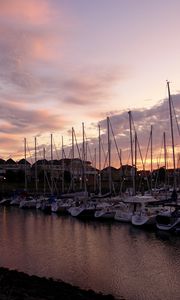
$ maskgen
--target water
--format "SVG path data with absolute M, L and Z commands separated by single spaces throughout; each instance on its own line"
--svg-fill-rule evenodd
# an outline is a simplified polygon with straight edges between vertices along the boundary
M 6 267 L 32 274 L 49 277 L 62 280 L 86 289 L 90 288 L 96 291 L 100 291 L 106 294 L 111 293 L 117 298 L 123 297 L 128 300 L 145 300 L 163 299 L 180 300 L 180 237 L 137 229 L 129 224 L 97 222 L 96 221 L 84 222 L 71 217 L 59 217 L 56 215 L 46 215 L 38 211 L 27 211 L 16 208 L 1 208 L 0 210 L 0 266 Z

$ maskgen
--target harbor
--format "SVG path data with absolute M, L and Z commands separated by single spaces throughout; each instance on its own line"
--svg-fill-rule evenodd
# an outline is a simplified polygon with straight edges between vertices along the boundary
M 38 0 L 1 0 L 0 5 L 0 154 L 0 300 L 180 300 L 180 111 L 180 83 L 179 79 L 180 59 L 180 42 L 178 38 L 180 25 L 180 1 L 130 1 Z
M 180 253 L 180 241 L 179 236 L 165 232 L 153 231 L 149 229 L 145 229 L 137 228 L 127 223 L 111 222 L 101 222 L 93 220 L 82 220 L 68 216 L 59 216 L 56 214 L 44 214 L 42 211 L 29 209 L 25 210 L 14 207 L 0 207 L 0 214 L 1 219 L 0 236 L 1 241 L 0 256 L 0 260 L 1 266 L 12 269 L 24 272 L 30 275 L 44 276 L 62 280 L 66 282 L 86 290 L 90 289 L 105 294 L 111 294 L 117 299 L 137 300 L 146 299 L 179 299 L 179 281 L 180 273 L 179 269 Z

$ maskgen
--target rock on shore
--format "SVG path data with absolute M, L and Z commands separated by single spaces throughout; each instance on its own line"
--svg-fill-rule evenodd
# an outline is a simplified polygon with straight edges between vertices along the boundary
M 116 300 L 112 295 L 104 295 L 100 293 L 95 293 L 94 291 L 90 290 L 87 291 L 63 282 L 64 281 L 56 281 L 52 279 L 48 279 L 43 277 L 33 276 L 28 275 L 22 272 L 19 272 L 15 270 L 10 270 L 6 268 L 0 268 L 0 299 L 3 300 L 79 300 Z

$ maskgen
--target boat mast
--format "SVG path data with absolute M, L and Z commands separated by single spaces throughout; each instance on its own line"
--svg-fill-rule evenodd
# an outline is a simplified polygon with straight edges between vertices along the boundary
M 37 194 L 38 189 L 37 176 L 37 140 L 35 136 L 35 193 Z
M 74 193 L 74 156 L 75 158 L 74 149 L 74 129 L 72 126 L 72 152 L 71 167 L 71 173 L 72 177 L 71 175 L 72 185 L 72 190 Z
M 137 141 L 138 143 L 137 138 L 137 134 L 135 130 L 135 153 L 134 157 L 135 155 L 134 164 L 134 177 L 136 180 L 137 173 L 136 175 L 137 161 Z M 134 194 L 136 194 L 136 184 L 134 184 Z
M 166 200 L 167 198 L 167 157 L 166 142 L 166 135 L 164 131 L 163 136 L 164 151 L 164 161 L 165 175 L 165 180 L 164 185 L 166 193 Z
M 64 149 L 63 136 L 62 137 L 62 193 L 64 193 Z
M 95 171 L 94 176 L 94 194 L 96 191 L 97 182 L 96 169 L 97 171 L 96 162 L 96 148 L 94 148 L 94 167 Z
M 54 179 L 53 176 L 53 153 L 52 140 L 53 136 L 51 133 L 51 195 L 55 194 L 54 193 L 53 180 Z
M 111 164 L 111 148 L 110 133 L 110 124 L 109 117 L 107 117 L 107 125 L 108 141 L 108 159 L 109 175 L 109 190 L 111 196 L 112 190 L 112 179 Z
M 83 169 L 83 179 L 84 191 L 87 192 L 86 177 L 86 163 L 85 158 L 86 160 L 85 149 L 85 136 L 84 123 L 82 123 L 83 139 L 82 155 Z
M 163 136 L 164 150 L 164 159 L 165 171 L 167 168 L 167 157 L 166 144 L 166 135 L 164 131 Z
M 132 118 L 131 111 L 128 112 L 129 116 L 129 120 L 130 132 L 130 140 L 131 152 L 131 156 L 132 172 L 133 188 L 133 195 L 135 195 L 135 181 L 134 162 L 133 150 L 133 146 L 132 131 Z
M 101 137 L 100 128 L 100 124 L 98 125 L 99 133 L 99 193 L 100 197 L 102 193 L 101 178 Z
M 43 184 L 43 191 L 45 197 L 46 189 L 46 169 L 45 171 L 46 165 L 46 160 L 45 162 L 46 157 L 45 148 L 43 148 L 43 172 L 44 170 L 43 174 L 43 178 L 44 176 L 43 181 L 44 181 Z
M 26 138 L 24 138 L 24 146 L 25 160 L 25 191 L 27 191 L 27 167 L 26 154 L 26 146 L 27 146 L 26 142 Z
M 168 93 L 169 106 L 170 120 L 171 135 L 172 147 L 173 164 L 173 187 L 176 191 L 176 169 L 175 154 L 174 137 L 173 125 L 172 114 L 172 103 L 170 89 L 169 81 L 167 81 Z
M 150 145 L 151 151 L 151 170 L 150 181 L 151 179 L 150 183 L 151 195 L 152 193 L 152 184 L 153 182 L 152 181 L 153 177 L 152 179 L 153 171 L 153 143 L 152 138 L 153 138 L 152 134 L 152 130 L 153 128 L 151 124 L 150 139 L 151 147 Z

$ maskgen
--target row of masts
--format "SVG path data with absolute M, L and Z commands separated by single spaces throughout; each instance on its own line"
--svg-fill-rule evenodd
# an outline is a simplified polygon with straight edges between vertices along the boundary
M 137 193 L 136 192 L 136 187 L 135 172 L 137 164 L 137 149 L 138 145 L 137 134 L 134 127 L 134 138 L 133 135 L 133 122 L 132 115 L 131 111 L 128 112 L 129 118 L 130 146 L 131 161 L 132 169 L 132 176 L 133 194 Z M 169 81 L 167 81 L 168 94 L 169 110 L 170 119 L 171 137 L 172 148 L 173 174 L 173 186 L 176 190 L 176 171 L 175 150 L 174 135 L 172 113 L 172 101 L 170 91 Z M 77 147 L 78 153 L 81 158 L 82 164 L 82 173 L 81 188 L 85 191 L 87 191 L 86 172 L 86 168 L 87 152 L 85 138 L 85 132 L 84 123 L 82 123 L 82 156 L 80 152 L 78 145 Z M 109 117 L 107 117 L 107 128 L 108 150 L 108 167 L 109 175 L 109 193 L 112 194 L 112 181 L 111 158 L 111 143 L 110 130 L 113 132 Z M 102 159 L 101 154 L 101 130 L 100 125 L 98 125 L 99 163 L 99 175 L 98 173 L 99 181 L 99 195 L 102 191 L 101 178 L 101 170 L 102 168 L 101 163 Z M 72 175 L 72 179 L 71 184 L 72 190 L 74 190 L 73 169 L 73 163 L 75 156 L 75 141 L 77 145 L 77 141 L 74 129 L 72 126 L 72 146 L 71 153 L 72 161 L 71 159 L 72 167 L 71 165 Z M 52 195 L 54 191 L 53 178 L 53 135 L 51 134 L 51 152 L 50 156 L 51 162 L 51 189 Z M 152 135 L 153 129 L 151 124 L 150 137 L 149 141 L 150 143 L 151 153 L 150 158 L 151 162 L 150 169 L 152 175 L 153 167 L 153 137 Z M 163 135 L 164 149 L 164 154 L 165 170 L 166 168 L 166 161 L 167 157 L 166 148 L 166 137 L 164 131 Z M 37 164 L 35 164 L 35 188 L 36 192 L 38 191 L 37 168 Z M 24 141 L 25 163 L 25 170 L 26 172 L 27 146 L 25 137 Z M 64 157 L 65 159 L 64 151 L 64 147 L 63 136 L 62 138 L 62 161 L 64 164 Z M 35 136 L 35 163 L 37 160 L 37 140 Z M 62 175 L 62 192 L 64 192 L 64 178 Z M 27 178 L 25 175 L 25 188 L 27 191 Z M 45 161 L 45 149 L 43 149 L 43 158 Z M 120 164 L 122 165 L 120 152 L 119 154 Z M 116 147 L 118 151 L 118 148 L 115 140 Z M 151 182 L 151 191 L 152 189 L 152 180 Z

